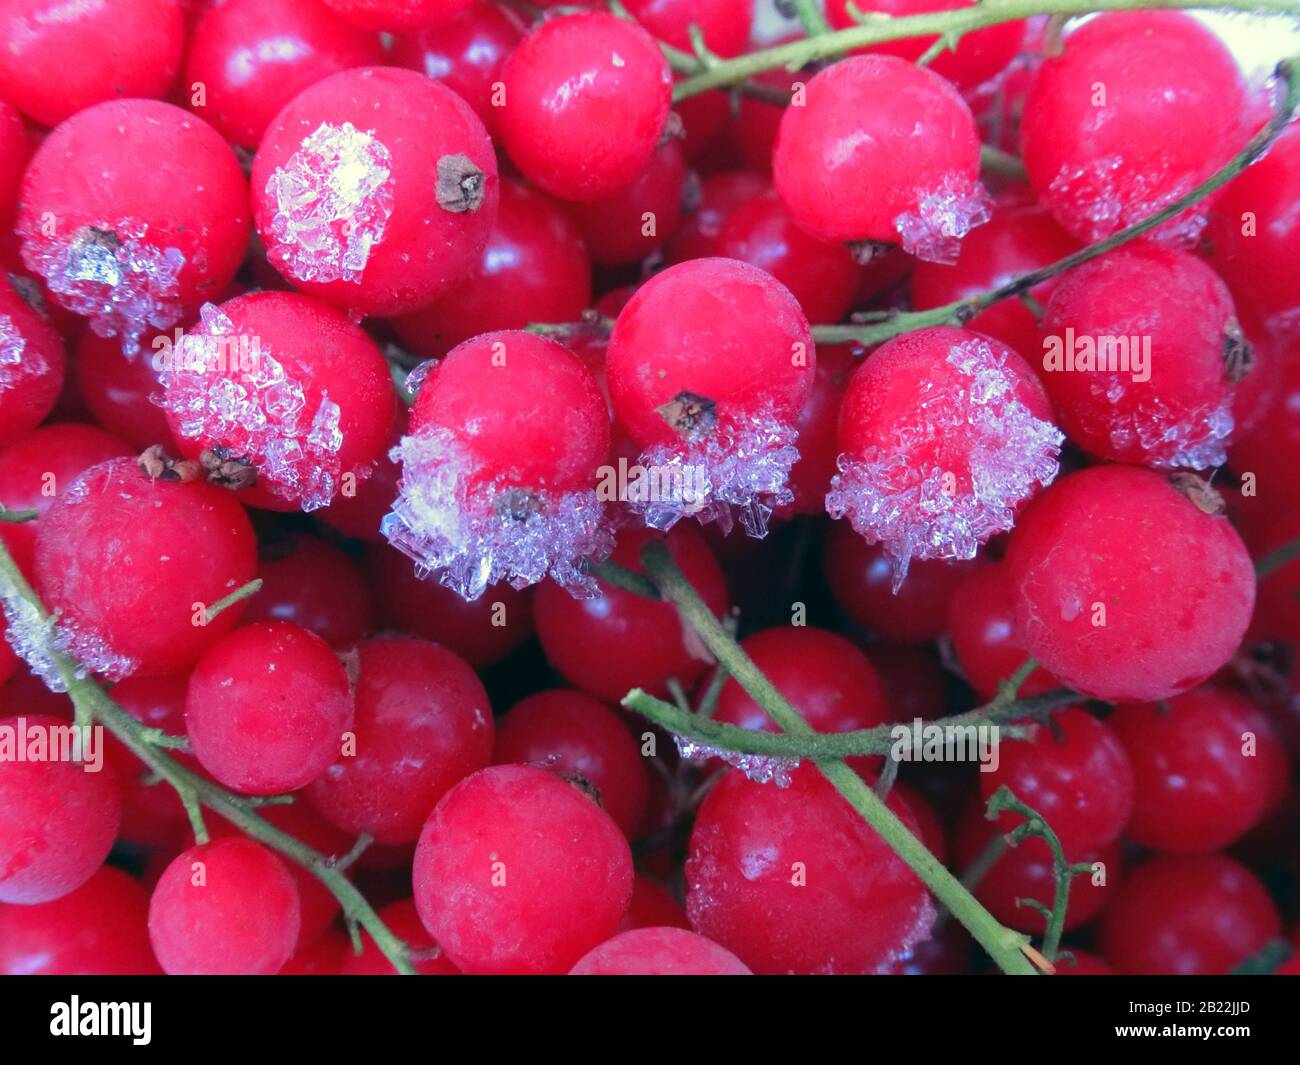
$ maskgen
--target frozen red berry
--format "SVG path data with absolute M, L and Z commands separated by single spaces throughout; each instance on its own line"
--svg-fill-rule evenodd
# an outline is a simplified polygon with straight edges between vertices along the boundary
M 180 333 L 178 326 L 176 332 L 147 331 L 140 339 L 141 352 L 130 354 L 124 353 L 117 337 L 100 337 L 92 330 L 84 330 L 76 341 L 71 369 L 78 394 L 96 423 L 121 438 L 138 452 L 155 445 L 167 445 L 172 439 L 165 410 L 153 400 L 161 391 L 159 372 L 154 365 L 163 346 L 173 346 Z
M 66 363 L 63 341 L 53 326 L 27 303 L 11 283 L 0 277 L 0 446 L 14 442 L 41 423 L 54 407 L 64 383 Z
M 570 213 L 581 231 L 583 240 L 593 262 L 612 265 L 635 263 L 644 260 L 664 245 L 676 231 L 682 210 L 686 172 L 682 145 L 676 138 L 670 138 L 658 146 L 644 170 L 632 183 L 600 198 L 570 205 Z
M 468 8 L 473 0 L 324 0 L 327 6 L 358 26 L 373 30 L 394 31 L 443 25 Z
M 697 27 L 704 44 L 712 54 L 723 57 L 732 57 L 744 52 L 749 44 L 754 8 L 747 0 L 630 0 L 625 7 L 655 37 L 677 48 L 689 51 L 692 47 L 690 26 Z
M 321 538 L 305 534 L 296 534 L 264 547 L 258 573 L 263 586 L 248 602 L 244 616 L 245 624 L 257 621 L 286 621 L 312 631 L 341 652 L 348 650 L 375 628 L 375 609 L 371 589 L 360 569 L 347 552 Z
M 646 927 L 627 931 L 603 943 L 587 954 L 570 970 L 569 975 L 589 976 L 666 975 L 720 976 L 752 975 L 751 970 L 729 951 L 702 936 L 677 928 Z

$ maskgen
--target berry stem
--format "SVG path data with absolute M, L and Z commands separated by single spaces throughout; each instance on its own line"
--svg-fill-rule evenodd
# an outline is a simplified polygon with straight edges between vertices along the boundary
M 207 607 L 205 611 L 205 617 L 209 622 L 230 607 L 250 597 L 260 590 L 263 583 L 260 578 L 255 578 L 229 594 Z
M 1257 561 L 1255 567 L 1258 580 L 1262 580 L 1286 564 L 1300 557 L 1300 537 L 1285 544 L 1266 554 Z
M 156 775 L 173 787 L 184 804 L 197 840 L 206 843 L 207 833 L 199 807 L 203 805 L 219 814 L 249 836 L 290 859 L 316 876 L 338 899 L 347 918 L 363 926 L 395 969 L 404 976 L 416 973 L 407 959 L 407 946 L 387 928 L 354 885 L 336 867 L 334 861 L 273 826 L 255 813 L 256 802 L 228 791 L 175 761 L 157 746 L 155 733 L 118 706 L 76 661 L 55 652 L 53 658 L 80 720 L 83 715 L 89 720 L 98 720 Z M 0 584 L 35 608 L 41 621 L 49 621 L 48 611 L 14 561 L 4 543 L 0 539 Z
M 25 523 L 34 520 L 39 517 L 39 511 L 34 509 L 8 510 L 0 506 L 0 522 L 7 523 Z
M 790 5 L 809 38 L 832 32 L 829 24 L 823 14 L 818 0 L 791 0 Z
M 817 761 L 818 770 L 963 924 L 1006 974 L 1031 975 L 1037 971 L 1022 952 L 1028 938 L 1001 925 L 907 828 L 852 768 L 836 757 Z M 642 551 L 642 562 L 664 598 L 676 606 L 685 623 L 694 629 L 717 659 L 783 731 L 802 736 L 815 735 L 807 723 L 758 668 L 712 613 L 683 575 L 663 545 L 653 542 Z

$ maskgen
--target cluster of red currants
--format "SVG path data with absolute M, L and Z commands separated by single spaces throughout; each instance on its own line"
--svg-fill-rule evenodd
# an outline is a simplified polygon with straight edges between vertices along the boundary
M 23 0 L 0 0 L 0 423 L 0 587 L 8 645 L 0 644 L 0 972 L 91 973 L 888 973 L 988 971 L 960 920 L 812 763 L 703 744 L 618 706 L 633 688 L 712 722 L 775 734 L 768 691 L 726 673 L 688 618 L 639 571 L 648 546 L 670 560 L 713 616 L 740 627 L 740 649 L 818 734 L 929 724 L 989 699 L 999 710 L 990 758 L 846 762 L 944 865 L 969 876 L 979 908 L 1045 947 L 1036 957 L 1059 973 L 1226 973 L 1282 936 L 1299 894 L 1300 646 L 1300 367 L 1300 138 L 1287 85 L 1253 86 L 1208 26 L 1180 12 L 1114 11 L 1065 31 L 1045 18 L 988 23 L 941 45 L 934 36 L 879 42 L 851 4 L 830 0 L 810 32 L 848 35 L 812 53 L 802 32 L 755 53 L 752 0 L 666 0 L 528 5 L 469 0 L 104 0 L 44 20 Z M 1004 786 L 1051 830 L 1005 843 L 1024 815 L 985 809 Z M 972 7 L 968 0 L 877 0 L 892 17 Z M 83 743 L 75 758 L 36 757 L 27 739 L 70 734 Z M 1065 915 L 1052 910 L 1063 856 L 1075 875 Z M 1215 175 L 1266 141 L 1269 150 L 1228 182 Z

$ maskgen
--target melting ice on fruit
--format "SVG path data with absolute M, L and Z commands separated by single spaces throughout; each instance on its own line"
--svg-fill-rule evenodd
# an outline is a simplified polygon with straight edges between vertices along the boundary
M 8 315 L 0 314 L 0 394 L 12 388 L 26 375 L 43 373 L 48 367 L 43 357 L 38 352 L 33 352 L 24 358 L 26 347 L 25 340 Z
M 674 741 L 680 756 L 689 761 L 705 761 L 716 758 L 741 771 L 751 781 L 762 784 L 773 783 L 779 788 L 789 787 L 792 773 L 800 766 L 800 759 L 789 759 L 772 756 L 741 753 L 713 747 L 674 734 Z
M 938 188 L 918 195 L 916 209 L 901 214 L 894 220 L 903 250 L 921 259 L 948 264 L 956 262 L 962 238 L 977 226 L 987 222 L 991 216 L 990 199 L 982 184 L 958 174 L 949 174 L 944 177 Z

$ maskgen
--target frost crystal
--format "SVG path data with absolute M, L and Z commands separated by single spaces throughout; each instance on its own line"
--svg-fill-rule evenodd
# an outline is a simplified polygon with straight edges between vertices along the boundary
M 421 576 L 436 572 L 436 579 L 468 600 L 478 599 L 489 585 L 505 580 L 518 589 L 537 583 L 548 576 L 580 599 L 597 595 L 595 580 L 584 570 L 584 559 L 607 557 L 614 543 L 604 518 L 604 508 L 593 490 L 557 494 L 528 490 L 491 482 L 474 482 L 472 464 L 449 432 L 441 429 L 415 436 L 405 436 L 389 455 L 402 468 L 399 493 L 381 527 L 390 543 L 414 560 Z
M 267 180 L 266 193 L 277 204 L 270 227 L 275 240 L 267 249 L 268 258 L 281 271 L 300 280 L 316 282 L 359 281 L 373 247 L 384 239 L 386 225 L 395 205 L 390 174 L 393 158 L 372 131 L 362 132 L 347 122 L 340 125 L 324 123 L 302 141 L 301 148 Z
M 937 189 L 918 195 L 916 209 L 900 214 L 895 220 L 895 228 L 905 251 L 924 260 L 950 264 L 957 260 L 961 239 L 975 227 L 988 221 L 991 216 L 989 197 L 982 184 L 954 172 L 944 177 Z
M 1083 166 L 1061 169 L 1049 186 L 1055 202 L 1064 213 L 1087 223 L 1083 236 L 1086 243 L 1094 243 L 1157 212 L 1189 192 L 1193 186 L 1191 178 L 1184 178 L 1163 189 L 1168 180 L 1163 173 L 1148 174 L 1125 166 L 1122 156 L 1111 155 L 1094 160 Z M 1149 232 L 1148 236 L 1166 244 L 1177 246 L 1191 245 L 1198 239 L 1207 222 L 1205 206 L 1192 206 Z
M 894 565 L 894 587 L 896 592 L 906 575 L 911 559 L 971 559 L 988 537 L 1012 527 L 1016 508 L 1037 489 L 1050 483 L 1059 471 L 1057 459 L 1064 436 L 1054 425 L 1034 416 L 1014 394 L 1014 381 L 1003 360 L 985 341 L 974 340 L 952 345 L 946 360 L 966 378 L 959 387 L 943 387 L 929 381 L 922 386 L 924 397 L 913 424 L 895 430 L 895 440 L 887 447 L 872 446 L 859 458 L 841 455 L 825 505 L 833 518 L 848 516 L 853 528 L 869 542 L 879 542 Z M 969 486 L 953 490 L 952 472 L 917 458 L 944 442 L 962 438 L 969 467 Z
M 122 220 L 114 223 L 100 222 L 80 228 L 67 237 L 49 236 L 38 230 L 23 231 L 22 258 L 28 268 L 44 277 L 50 290 L 64 307 L 88 319 L 93 332 L 102 337 L 120 336 L 123 351 L 130 356 L 138 351 L 141 337 L 152 328 L 168 329 L 180 319 L 183 309 L 178 296 L 178 276 L 185 263 L 185 256 L 175 247 L 160 248 L 148 239 L 148 225 L 137 220 Z
M 201 322 L 177 343 L 171 364 L 161 372 L 161 405 L 177 417 L 177 431 L 183 439 L 212 441 L 235 459 L 248 458 L 262 482 L 276 495 L 308 512 L 328 505 L 336 494 L 342 470 L 339 455 L 343 440 L 340 407 L 323 394 L 314 412 L 309 412 L 305 390 L 261 344 L 258 338 L 238 335 L 232 321 L 219 308 L 207 303 L 201 310 Z
M 747 754 L 724 750 L 690 740 L 675 734 L 674 741 L 680 757 L 689 761 L 705 761 L 716 758 L 741 771 L 751 781 L 762 784 L 773 783 L 779 788 L 787 788 L 791 782 L 790 774 L 800 766 L 800 759 L 785 759 L 774 756 Z
M 1234 427 L 1231 397 L 1226 398 L 1217 406 L 1201 408 L 1178 416 L 1174 415 L 1159 397 L 1143 393 L 1134 409 L 1121 409 L 1117 404 L 1125 392 L 1122 380 L 1093 383 L 1094 394 L 1104 394 L 1112 405 L 1105 408 L 1106 428 L 1111 445 L 1121 453 L 1140 447 L 1144 464 L 1167 469 L 1204 469 L 1225 465 L 1227 458 L 1225 445 Z
M 753 538 L 766 536 L 768 519 L 775 508 L 793 502 L 794 495 L 788 484 L 789 473 L 800 455 L 795 445 L 798 430 L 766 411 L 757 415 L 719 420 L 706 431 L 686 436 L 682 442 L 653 446 L 639 457 L 657 490 L 649 493 L 650 498 L 629 499 L 629 505 L 653 528 L 666 531 L 684 516 L 693 516 L 703 524 L 716 520 L 725 534 L 733 528 L 733 506 L 743 528 Z
M 10 316 L 0 313 L 0 395 L 12 388 L 23 378 L 29 374 L 37 374 L 45 372 L 48 368 L 44 359 L 39 353 L 34 351 L 24 360 L 26 342 Z

